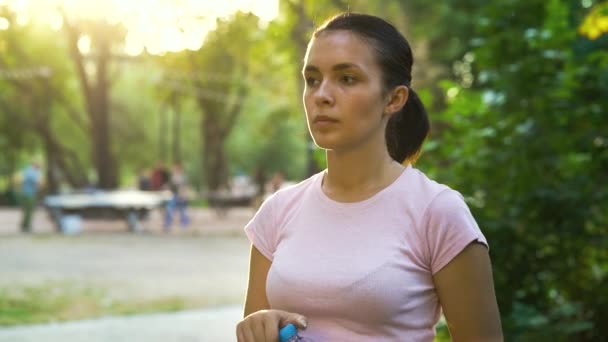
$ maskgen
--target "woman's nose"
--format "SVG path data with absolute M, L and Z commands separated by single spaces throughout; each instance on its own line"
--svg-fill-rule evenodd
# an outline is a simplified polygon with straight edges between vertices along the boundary
M 334 102 L 333 91 L 331 85 L 327 80 L 323 80 L 317 89 L 315 93 L 315 102 L 317 106 L 326 105 L 332 105 Z

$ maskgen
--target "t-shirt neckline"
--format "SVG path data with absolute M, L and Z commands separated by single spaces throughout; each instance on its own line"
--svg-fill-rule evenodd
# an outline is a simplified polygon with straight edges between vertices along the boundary
M 341 210 L 359 210 L 371 205 L 385 196 L 395 188 L 397 188 L 398 183 L 406 176 L 412 168 L 412 164 L 408 164 L 402 171 L 400 175 L 390 184 L 368 198 L 361 201 L 353 202 L 342 202 L 334 200 L 324 193 L 322 187 L 322 181 L 327 170 L 326 169 L 318 173 L 313 186 L 316 196 L 325 206 Z

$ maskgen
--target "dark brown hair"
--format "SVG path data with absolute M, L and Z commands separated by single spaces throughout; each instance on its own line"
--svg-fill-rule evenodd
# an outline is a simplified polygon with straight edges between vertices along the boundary
M 399 112 L 393 114 L 387 125 L 385 137 L 389 154 L 397 162 L 402 163 L 407 160 L 414 161 L 419 153 L 423 142 L 428 134 L 430 126 L 427 113 L 422 102 L 411 87 L 413 56 L 409 43 L 394 26 L 381 18 L 369 15 L 348 12 L 339 14 L 329 20 L 314 32 L 313 37 L 317 37 L 325 32 L 342 30 L 352 32 L 368 43 L 374 52 L 376 60 L 382 71 L 384 93 L 389 93 L 395 86 L 404 85 L 409 88 L 409 96 L 407 102 Z

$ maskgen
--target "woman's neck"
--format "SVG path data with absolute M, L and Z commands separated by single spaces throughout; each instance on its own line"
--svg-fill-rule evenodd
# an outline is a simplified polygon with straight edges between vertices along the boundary
M 327 172 L 323 180 L 322 188 L 326 195 L 335 200 L 343 202 L 353 202 L 365 200 L 389 185 L 398 178 L 404 168 L 403 166 L 392 159 L 385 148 L 380 149 L 356 150 L 344 152 L 326 151 L 327 165 Z

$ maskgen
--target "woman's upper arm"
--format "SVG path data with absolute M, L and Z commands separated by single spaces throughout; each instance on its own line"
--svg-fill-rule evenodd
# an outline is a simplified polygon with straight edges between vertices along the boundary
M 266 295 L 266 278 L 272 262 L 266 258 L 253 244 L 251 247 L 249 273 L 249 277 L 245 304 L 244 313 L 244 318 L 250 314 L 261 310 L 270 309 Z
M 453 341 L 503 341 L 499 312 L 494 291 L 491 266 L 488 250 L 485 246 L 479 243 L 471 243 L 443 268 L 433 276 L 438 295 L 450 332 Z

